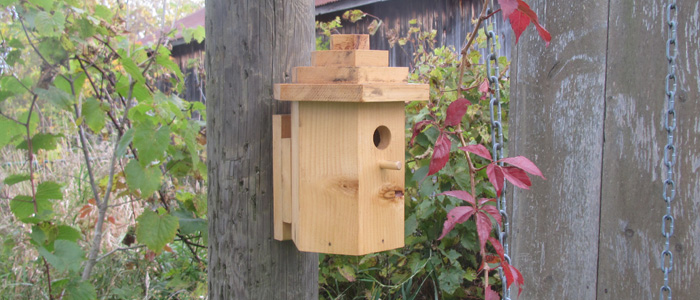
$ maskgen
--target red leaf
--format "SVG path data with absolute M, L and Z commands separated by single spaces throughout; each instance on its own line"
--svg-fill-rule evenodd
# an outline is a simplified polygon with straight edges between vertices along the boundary
M 493 217 L 500 226 L 501 224 L 501 219 L 502 217 L 497 207 L 492 205 L 485 205 L 481 207 L 481 211 L 483 211 L 487 213 Z
M 509 166 L 502 168 L 505 178 L 514 185 L 521 188 L 525 189 L 529 189 L 529 186 L 531 186 L 531 182 L 525 171 L 521 169 L 516 167 Z
M 454 197 L 465 201 L 471 204 L 473 205 L 471 206 L 476 206 L 475 201 L 472 195 L 465 191 L 455 190 L 457 191 L 450 191 L 444 192 L 438 195 L 444 195 Z
M 116 225 L 116 222 L 114 217 L 113 216 L 109 216 L 108 218 L 108 222 L 112 223 L 112 224 Z
M 89 204 L 96 205 L 96 202 L 94 198 L 90 198 L 88 201 Z
M 80 212 L 79 218 L 83 219 L 84 218 L 90 213 L 92 212 L 92 206 L 86 204 L 81 208 L 79 212 Z
M 504 18 L 504 20 L 510 16 L 516 9 L 518 6 L 518 1 L 516 0 L 498 0 L 498 2 L 502 11 Z
M 480 144 L 475 144 L 477 145 L 470 145 L 463 147 L 458 148 L 460 149 L 467 152 L 475 154 L 488 160 L 491 161 L 491 154 L 486 147 Z
M 546 180 L 542 173 L 539 169 L 533 162 L 526 158 L 522 156 L 517 156 L 515 157 L 511 157 L 502 159 L 501 161 L 509 164 L 519 168 L 530 174 L 538 176 Z
M 164 251 L 171 253 L 175 253 L 174 252 L 170 246 L 166 244 L 164 247 Z
M 428 125 L 433 123 L 433 121 L 429 120 L 422 120 L 424 121 L 417 122 L 414 126 L 412 132 L 412 136 L 410 140 L 410 146 L 413 146 L 414 142 L 415 139 L 420 132 Z
M 534 24 L 541 38 L 546 42 L 546 46 L 548 46 L 551 40 L 551 36 L 549 32 L 539 24 L 538 18 L 536 14 L 529 6 L 529 5 L 521 0 L 517 0 L 518 4 L 517 9 L 507 16 L 510 21 L 511 25 L 516 37 L 516 44 L 520 36 L 531 22 Z
M 501 262 L 501 260 L 499 256 L 495 255 L 486 255 L 484 258 L 484 262 L 490 264 L 496 264 Z
M 482 97 L 479 99 L 483 99 L 482 100 L 487 98 L 487 94 L 489 91 L 489 81 L 487 80 L 485 80 L 479 85 L 478 90 L 478 91 L 482 93 Z
M 490 218 L 482 211 L 476 212 L 476 222 L 478 237 L 479 237 L 481 253 L 484 253 L 484 249 L 487 241 L 492 229 L 492 224 Z
M 450 104 L 447 109 L 446 114 L 445 122 L 444 122 L 446 126 L 455 126 L 459 125 L 463 117 L 467 110 L 467 107 L 472 104 L 466 99 L 464 98 L 459 98 Z
M 492 199 L 482 198 L 480 199 L 479 200 L 479 207 L 481 207 L 490 202 L 492 202 L 496 203 L 496 199 Z
M 504 261 L 503 260 L 502 265 L 506 277 L 507 283 L 507 287 L 509 288 L 515 282 L 518 288 L 518 296 L 521 294 L 522 290 L 522 286 L 524 283 L 524 279 L 522 275 L 518 269 Z
M 499 295 L 496 291 L 492 290 L 490 286 L 487 286 L 485 290 L 484 300 L 500 300 L 500 296 Z
M 475 211 L 474 207 L 470 206 L 460 206 L 454 208 L 448 212 L 446 221 L 444 223 L 443 231 L 441 235 L 438 239 L 439 241 L 443 238 L 454 228 L 457 223 L 463 223 L 469 219 L 473 215 Z
M 429 167 L 429 171 L 428 176 L 432 175 L 436 173 L 442 169 L 447 163 L 449 159 L 449 155 L 451 146 L 451 142 L 448 136 L 441 132 L 437 139 L 435 144 L 432 158 Z
M 497 195 L 500 196 L 503 188 L 504 182 L 504 175 L 502 170 L 500 166 L 499 166 L 494 162 L 487 166 L 487 175 L 489 179 L 489 182 L 493 185 L 496 190 Z
M 502 245 L 497 238 L 493 237 L 489 237 L 489 243 L 490 241 L 492 245 L 501 259 L 502 262 L 506 261 L 505 260 L 505 254 L 504 249 Z

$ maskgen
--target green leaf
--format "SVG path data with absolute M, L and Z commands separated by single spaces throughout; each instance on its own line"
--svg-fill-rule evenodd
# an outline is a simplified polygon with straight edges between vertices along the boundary
M 131 97 L 135 98 L 141 102 L 147 102 L 151 100 L 152 96 L 150 90 L 145 86 L 145 82 L 134 82 L 133 88 L 131 91 Z M 125 97 L 129 97 L 130 84 L 129 80 L 126 76 L 122 76 L 117 83 L 115 89 L 121 96 Z
M 183 80 L 183 76 L 182 72 L 179 67 L 175 62 L 171 60 L 170 56 L 164 52 L 160 52 L 156 58 L 156 63 L 160 65 L 176 75 L 181 82 Z
M 405 237 L 407 237 L 413 234 L 417 228 L 418 224 L 417 225 L 417 220 L 415 214 L 410 215 L 405 221 L 404 232 L 405 230 Z
M 0 116 L 0 128 L 3 128 L 0 131 L 0 149 L 13 142 L 17 140 L 21 137 L 24 132 L 24 126 L 20 125 L 13 121 L 9 120 L 2 116 Z
M 90 282 L 86 281 L 72 281 L 65 286 L 65 293 L 62 299 L 67 300 L 88 300 L 97 299 L 97 294 L 94 286 Z
M 52 8 L 54 1 L 52 0 L 28 0 L 28 2 L 32 3 L 38 6 L 43 8 L 48 9 Z
M 61 191 L 61 185 L 55 182 L 51 181 L 44 181 L 39 184 L 36 191 L 35 197 L 37 201 L 46 200 L 52 199 L 59 200 L 63 199 L 63 194 Z
M 457 288 L 459 288 L 464 277 L 465 272 L 459 268 L 446 267 L 442 269 L 442 273 L 439 275 L 438 279 L 441 290 L 442 290 L 448 294 L 453 294 Z
M 10 209 L 17 219 L 21 220 L 28 223 L 34 223 L 35 220 L 24 220 L 34 214 L 34 205 L 32 199 L 32 197 L 24 195 L 18 195 L 13 198 L 10 202 Z M 37 200 L 37 210 L 40 216 L 45 216 L 51 213 L 51 209 L 52 207 L 50 202 L 46 200 Z
M 47 150 L 52 150 L 56 149 L 57 145 L 59 139 L 64 136 L 61 134 L 56 134 L 38 133 L 31 138 L 32 144 L 32 152 L 36 154 L 40 149 Z M 16 148 L 19 149 L 28 150 L 28 144 L 26 140 L 25 140 L 18 144 Z
M 89 98 L 82 104 L 82 113 L 85 118 L 86 123 L 89 128 L 94 132 L 100 132 L 105 125 L 105 116 L 106 118 L 105 110 L 102 103 L 94 98 Z
M 179 224 L 178 218 L 168 214 L 160 215 L 150 210 L 145 210 L 137 219 L 136 237 L 139 242 L 144 244 L 151 250 L 157 253 L 162 252 L 164 246 L 173 241 L 176 235 Z
M 110 21 L 112 19 L 113 13 L 108 7 L 99 4 L 94 7 L 94 16 L 101 18 L 106 21 Z
M 56 240 L 54 243 L 54 249 L 51 253 L 45 247 L 39 247 L 38 250 L 41 255 L 59 272 L 72 271 L 78 271 L 81 265 L 80 264 L 84 259 L 84 252 L 77 243 L 66 240 Z
M 61 11 L 57 11 L 52 15 L 45 11 L 41 11 L 36 14 L 35 19 L 35 23 L 36 29 L 39 34 L 46 36 L 59 36 L 63 32 L 64 28 L 65 21 L 65 17 Z
M 116 156 L 120 158 L 124 156 L 126 153 L 128 146 L 132 141 L 134 136 L 134 130 L 135 129 L 131 128 L 130 129 L 126 131 L 119 141 L 118 144 L 116 151 Z
M 15 4 L 18 0 L 0 0 L 0 5 L 2 5 L 8 7 Z
M 189 234 L 193 234 L 199 232 L 208 232 L 208 224 L 207 220 L 195 217 L 193 213 L 188 211 L 183 210 L 179 210 L 172 213 L 179 219 L 179 228 L 181 233 L 186 235 Z
M 133 60 L 125 55 L 125 52 L 121 51 L 120 52 L 121 56 L 119 60 L 122 66 L 125 70 L 131 76 L 134 81 L 141 82 L 145 82 L 145 78 L 143 76 L 140 69 Z
M 194 29 L 193 36 L 193 37 L 198 43 L 202 43 L 205 38 L 205 29 L 203 26 L 199 25 Z
M 162 175 L 160 169 L 157 167 L 144 168 L 135 160 L 131 160 L 127 165 L 125 169 L 127 182 L 129 189 L 133 191 L 139 189 L 143 198 L 147 198 L 160 188 Z
M 78 230 L 70 226 L 66 225 L 59 225 L 58 228 L 58 233 L 56 237 L 56 240 L 66 240 L 74 242 L 77 242 L 82 236 L 81 232 Z
M 92 36 L 96 34 L 96 30 L 92 22 L 85 18 L 80 18 L 75 21 L 78 28 L 78 30 L 80 37 L 84 39 Z
M 170 143 L 170 131 L 168 126 L 161 126 L 158 130 L 154 127 L 146 123 L 142 123 L 134 128 L 133 146 L 137 149 L 139 156 L 139 161 L 143 167 L 147 166 L 155 162 L 164 161 L 165 151 Z
M 13 185 L 24 181 L 28 181 L 31 177 L 27 174 L 13 174 L 6 177 L 3 182 L 7 185 Z
M 58 63 L 68 58 L 68 53 L 61 42 L 59 38 L 56 37 L 46 36 L 38 45 L 39 50 L 48 61 L 52 63 Z
M 7 97 L 19 94 L 26 92 L 25 88 L 19 80 L 13 76 L 4 76 L 0 78 L 0 87 L 4 93 L 8 95 Z
M 45 100 L 62 109 L 71 112 L 73 111 L 73 105 L 75 101 L 74 97 L 73 97 L 62 89 L 58 88 L 54 86 L 50 86 L 48 90 L 39 88 L 34 91 L 39 95 L 39 98 Z M 63 83 L 59 80 L 59 84 Z

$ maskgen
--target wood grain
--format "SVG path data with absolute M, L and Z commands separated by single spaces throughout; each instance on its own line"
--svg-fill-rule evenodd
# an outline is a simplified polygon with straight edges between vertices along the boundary
M 520 299 L 657 299 L 663 281 L 661 253 L 665 239 L 661 234 L 661 225 L 666 206 L 661 195 L 665 171 L 662 148 L 666 145 L 664 82 L 667 70 L 665 51 L 667 35 L 665 2 L 656 0 L 591 2 L 541 1 L 530 3 L 540 14 L 540 20 L 553 34 L 552 45 L 546 49 L 533 31 L 522 36 L 514 57 L 511 90 L 511 107 L 510 156 L 523 155 L 532 159 L 549 179 L 546 183 L 535 181 L 531 191 L 512 191 L 512 262 L 521 268 L 527 285 Z M 695 284 L 700 276 L 700 187 L 698 172 L 700 165 L 700 105 L 698 101 L 700 82 L 698 33 L 700 29 L 697 3 L 679 3 L 678 28 L 678 89 L 676 100 L 678 127 L 675 136 L 678 156 L 675 170 L 678 195 L 672 207 L 675 222 L 674 235 L 671 240 L 674 263 L 670 278 L 674 299 L 695 299 L 700 292 L 700 285 Z
M 403 221 L 404 198 L 396 195 L 395 191 L 404 192 L 404 171 L 381 169 L 381 161 L 404 161 L 404 102 L 365 103 L 299 102 L 298 152 L 299 158 L 299 186 L 297 218 L 293 218 L 294 240 L 299 250 L 350 255 L 359 255 L 402 247 L 404 238 Z M 374 132 L 381 126 L 387 127 L 389 133 L 382 137 L 388 144 L 383 150 L 374 145 Z M 387 199 L 386 195 L 395 195 Z
M 369 34 L 333 34 L 330 38 L 330 50 L 370 50 L 369 38 Z
M 298 67 L 294 69 L 293 77 L 293 81 L 297 83 L 331 83 L 335 84 L 354 83 L 403 83 L 407 82 L 408 74 L 408 68 L 394 67 L 354 67 L 324 66 L 312 67 Z
M 332 50 L 328 50 L 324 51 L 318 51 L 312 52 L 311 60 L 313 66 L 337 66 L 356 67 L 363 66 L 386 67 L 389 65 L 388 60 L 389 52 L 384 50 L 340 50 L 336 51 Z
M 520 38 L 513 59 L 511 78 L 509 156 L 522 155 L 532 160 L 549 180 L 533 179 L 532 190 L 509 189 L 511 208 L 511 255 L 513 264 L 522 271 L 526 284 L 520 299 L 596 299 L 598 231 L 600 204 L 600 177 L 602 169 L 602 157 L 607 25 L 607 2 L 589 1 L 539 0 L 528 2 L 538 15 L 540 22 L 552 33 L 552 43 L 547 49 L 535 30 L 528 29 Z
M 665 239 L 661 234 L 661 221 L 665 211 L 665 204 L 661 197 L 666 168 L 663 164 L 663 149 L 667 142 L 663 119 L 665 108 L 665 77 L 667 73 L 667 63 L 665 50 L 667 35 L 665 1 L 648 1 L 610 1 L 608 60 L 606 92 L 606 103 L 601 210 L 600 241 L 597 299 L 658 299 L 663 277 L 661 269 L 661 253 Z M 675 218 L 675 226 L 670 248 L 673 253 L 674 264 L 670 279 L 674 299 L 696 299 L 700 293 L 700 223 L 700 183 L 697 169 L 700 163 L 700 103 L 698 99 L 700 52 L 698 41 L 698 2 L 679 2 L 677 73 L 679 77 L 676 100 L 677 124 L 675 139 L 678 157 L 674 172 L 678 188 L 677 196 L 672 205 L 672 212 Z
M 393 101 L 398 102 L 413 101 L 425 101 L 429 99 L 429 86 L 421 84 L 312 84 L 276 84 L 274 88 L 274 95 L 275 99 L 286 101 L 315 101 L 338 102 L 389 102 Z
M 289 105 L 272 100 L 272 87 L 274 83 L 290 81 L 292 67 L 309 64 L 314 42 L 314 3 L 307 0 L 239 0 L 233 1 L 207 0 L 206 5 L 207 133 L 209 249 L 208 256 L 208 298 L 245 300 L 272 299 L 318 299 L 318 255 L 299 252 L 291 241 L 280 242 L 273 239 L 272 135 L 272 115 L 276 113 L 289 113 Z

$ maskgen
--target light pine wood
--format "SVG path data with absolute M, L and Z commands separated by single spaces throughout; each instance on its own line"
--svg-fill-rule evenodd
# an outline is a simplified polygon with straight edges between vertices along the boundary
M 273 127 L 273 182 L 274 214 L 274 238 L 281 241 L 292 239 L 291 230 L 291 224 L 292 220 L 291 215 L 291 197 L 292 193 L 291 188 L 291 115 L 273 115 L 272 123 Z
M 359 253 L 363 254 L 397 248 L 404 246 L 404 198 L 396 193 L 403 195 L 405 183 L 404 177 L 406 172 L 399 170 L 382 169 L 380 165 L 380 161 L 391 161 L 404 163 L 405 157 L 405 135 L 404 103 L 397 102 L 359 104 L 358 123 L 359 130 L 356 140 L 358 147 L 358 173 L 362 175 L 359 181 L 359 229 L 361 234 L 359 242 Z M 381 149 L 376 147 L 373 138 L 375 131 L 379 126 L 384 126 L 389 129 L 390 135 L 382 138 L 389 139 L 388 147 Z
M 338 102 L 390 102 L 395 101 L 399 102 L 410 101 L 425 101 L 429 99 L 429 86 L 422 84 L 345 84 L 341 85 L 335 84 L 276 84 L 274 88 L 275 99 L 286 101 L 315 101 Z
M 285 170 L 286 162 L 275 165 L 281 173 L 291 175 L 291 201 L 285 201 L 285 175 L 274 175 L 281 188 L 275 187 L 275 198 L 279 197 L 283 207 L 276 211 L 281 217 L 275 217 L 276 229 L 283 230 L 279 235 L 284 237 L 285 222 L 291 218 L 291 237 L 300 251 L 353 255 L 360 255 L 398 248 L 404 246 L 404 173 L 401 169 L 404 162 L 404 103 L 410 100 L 429 100 L 429 85 L 407 84 L 408 68 L 375 67 L 386 64 L 386 52 L 354 50 L 315 52 L 314 67 L 296 67 L 292 84 L 275 84 L 274 97 L 279 100 L 292 101 L 290 139 L 280 139 L 280 145 L 289 140 L 290 156 L 290 171 Z M 337 36 L 331 40 L 341 47 L 367 49 L 364 36 Z M 274 150 L 274 155 L 287 155 L 282 151 Z M 284 203 L 291 203 L 289 210 Z
M 335 34 L 330 36 L 330 50 L 369 50 L 369 34 Z
M 401 170 L 402 166 L 402 163 L 399 161 L 394 161 L 380 160 L 379 162 L 379 166 L 381 169 L 394 170 Z
M 298 154 L 299 162 L 298 217 L 294 220 L 295 242 L 300 251 L 359 255 L 359 220 L 358 199 L 359 179 L 357 142 L 358 128 L 358 103 L 299 102 Z
M 207 125 L 208 211 L 209 231 L 208 256 L 208 299 L 258 300 L 263 299 L 318 299 L 318 254 L 299 252 L 292 241 L 274 241 L 273 202 L 272 114 L 289 113 L 289 104 L 272 100 L 272 84 L 286 81 L 291 77 L 292 67 L 308 63 L 314 46 L 314 2 L 306 0 L 272 0 L 268 1 L 206 0 L 206 15 Z
M 326 83 L 338 84 L 349 83 L 403 83 L 407 82 L 408 73 L 408 68 L 386 67 L 341 67 L 333 66 L 331 67 L 324 66 L 320 67 L 298 67 L 294 69 L 293 77 L 293 81 L 300 84 L 313 83 L 317 83 L 321 84 Z
M 318 51 L 312 52 L 311 61 L 313 66 L 334 66 L 357 67 L 364 66 L 385 67 L 389 67 L 389 52 L 385 50 L 329 50 L 325 51 Z

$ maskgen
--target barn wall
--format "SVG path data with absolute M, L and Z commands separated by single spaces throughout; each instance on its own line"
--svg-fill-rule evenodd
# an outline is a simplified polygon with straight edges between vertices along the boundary
M 188 101 L 194 101 L 205 102 L 204 92 L 205 79 L 206 81 L 204 70 L 204 43 L 198 43 L 195 42 L 191 43 L 174 46 L 171 52 L 173 60 L 178 64 L 184 75 L 185 87 L 181 95 L 182 98 Z M 188 63 L 192 60 L 194 60 L 193 64 Z
M 390 50 L 390 66 L 409 66 L 409 54 L 414 52 L 408 44 L 405 53 L 397 47 L 391 50 L 384 31 L 399 27 L 402 37 L 406 35 L 409 27 L 408 20 L 417 19 L 427 30 L 434 29 L 438 32 L 436 40 L 438 46 L 442 45 L 453 46 L 458 50 L 465 43 L 466 37 L 473 29 L 472 18 L 476 18 L 481 10 L 481 1 L 467 0 L 392 0 L 358 7 L 358 9 L 378 17 L 383 21 L 383 27 L 376 35 L 371 37 L 371 48 L 377 50 Z M 367 33 L 367 26 L 373 20 L 369 17 L 355 24 L 344 20 L 342 23 L 343 27 L 338 29 L 342 33 Z M 493 17 L 496 24 L 496 32 L 502 39 L 502 45 L 509 45 L 512 37 L 507 35 L 508 23 L 504 22 L 500 13 Z M 343 11 L 316 16 L 317 21 L 329 21 L 338 16 L 342 16 Z M 501 47 L 499 55 L 510 57 L 510 47 Z

